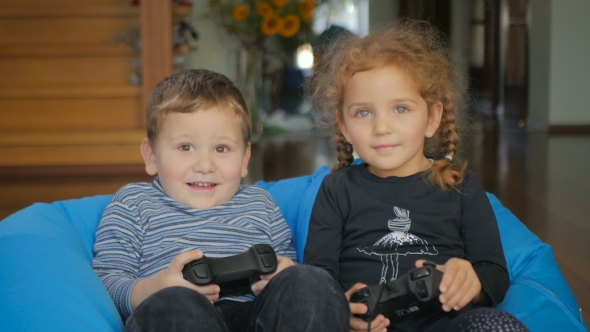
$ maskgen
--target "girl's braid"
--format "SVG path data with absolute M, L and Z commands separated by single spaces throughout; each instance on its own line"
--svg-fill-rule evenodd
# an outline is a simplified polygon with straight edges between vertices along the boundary
M 449 189 L 458 185 L 463 181 L 463 175 L 467 165 L 455 158 L 457 151 L 457 147 L 459 143 L 459 137 L 454 112 L 444 108 L 440 126 L 439 143 L 440 149 L 444 154 L 441 159 L 434 162 L 429 175 L 430 180 L 440 188 Z
M 445 155 L 453 157 L 457 154 L 457 147 L 459 143 L 459 137 L 455 118 L 454 113 L 450 111 L 445 109 L 443 112 L 441 122 L 441 147 Z
M 353 146 L 347 141 L 342 132 L 337 122 L 334 129 L 334 135 L 332 139 L 332 142 L 335 146 L 337 150 L 337 155 L 338 163 L 333 166 L 331 170 L 333 172 L 340 169 L 351 165 L 354 159 L 353 154 Z

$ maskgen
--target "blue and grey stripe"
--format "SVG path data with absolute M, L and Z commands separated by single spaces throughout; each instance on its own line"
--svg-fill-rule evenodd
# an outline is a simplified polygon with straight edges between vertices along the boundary
M 157 178 L 153 183 L 134 183 L 125 186 L 118 191 L 104 213 L 98 229 L 94 250 L 93 268 L 111 295 L 123 318 L 131 316 L 130 299 L 131 291 L 137 281 L 150 276 L 166 268 L 178 254 L 195 249 L 202 250 L 209 257 L 222 257 L 239 254 L 254 244 L 266 243 L 272 246 L 278 255 L 288 257 L 296 261 L 296 255 L 292 241 L 292 234 L 277 205 L 268 192 L 257 186 L 241 186 L 236 194 L 230 201 L 210 209 L 194 209 L 173 200 L 164 193 Z M 237 301 L 250 301 L 252 296 L 226 298 Z

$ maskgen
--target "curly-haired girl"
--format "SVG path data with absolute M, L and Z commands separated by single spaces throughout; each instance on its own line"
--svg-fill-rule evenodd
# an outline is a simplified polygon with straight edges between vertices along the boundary
M 465 95 L 459 89 L 460 81 L 453 73 L 451 52 L 438 31 L 427 22 L 405 21 L 395 27 L 363 38 L 344 36 L 323 52 L 308 87 L 312 100 L 321 113 L 318 119 L 335 129 L 333 140 L 338 150 L 338 163 L 322 183 L 312 213 L 304 259 L 305 263 L 325 268 L 347 290 L 347 296 L 367 285 L 383 284 L 402 276 L 410 270 L 422 266 L 426 259 L 438 263 L 437 268 L 443 272 L 439 310 L 410 315 L 404 320 L 392 320 L 379 314 L 371 323 L 372 330 L 441 331 L 449 329 L 489 331 L 498 330 L 522 331 L 527 329 L 515 317 L 493 307 L 502 301 L 509 286 L 509 277 L 496 219 L 483 187 L 473 172 L 466 170 L 466 164 L 457 155 L 460 138 L 457 121 Z M 368 330 L 368 323 L 352 315 L 350 324 L 353 330 Z M 350 303 L 351 312 L 357 315 L 366 313 L 367 305 L 360 303 Z M 362 158 L 362 163 L 354 163 L 353 150 Z

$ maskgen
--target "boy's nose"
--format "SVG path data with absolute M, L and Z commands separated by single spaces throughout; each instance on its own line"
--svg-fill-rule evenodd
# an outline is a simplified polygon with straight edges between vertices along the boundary
M 213 159 L 210 153 L 200 153 L 195 156 L 195 159 L 193 163 L 193 169 L 195 172 L 208 173 L 215 171 L 215 164 Z

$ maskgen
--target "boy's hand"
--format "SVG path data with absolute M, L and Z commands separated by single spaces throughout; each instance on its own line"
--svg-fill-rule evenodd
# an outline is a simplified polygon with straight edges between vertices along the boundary
M 444 311 L 448 312 L 453 309 L 458 311 L 474 300 L 476 296 L 480 295 L 482 288 L 478 277 L 469 261 L 458 258 L 451 258 L 443 265 L 437 265 L 437 269 L 443 272 L 443 277 L 439 288 L 441 292 L 439 299 L 443 305 L 442 307 Z M 415 267 L 422 267 L 425 260 L 418 260 Z
M 269 281 L 277 274 L 288 267 L 295 265 L 293 261 L 290 258 L 282 256 L 277 256 L 277 268 L 275 272 L 271 274 L 265 275 L 260 275 L 261 280 L 253 284 L 251 288 L 254 294 L 257 295 L 261 292 Z
M 200 293 L 208 298 L 212 302 L 218 299 L 220 289 L 218 285 L 211 284 L 204 286 L 197 286 L 183 278 L 182 270 L 186 264 L 192 261 L 203 257 L 203 252 L 200 250 L 193 250 L 177 255 L 171 262 L 167 268 L 148 278 L 142 279 L 133 287 L 131 294 L 131 306 L 133 310 L 146 299 L 153 294 L 162 289 L 175 286 L 180 286 L 192 289 Z
M 351 312 L 351 316 L 350 321 L 351 331 L 368 331 L 368 323 L 357 317 L 352 316 L 355 314 L 364 314 L 368 312 L 368 308 L 365 304 L 361 303 L 354 303 L 350 302 L 350 298 L 353 293 L 367 286 L 361 283 L 357 283 L 345 293 L 348 300 Z M 371 331 L 381 331 L 386 332 L 388 327 L 390 323 L 389 319 L 385 318 L 383 315 L 379 314 L 371 323 Z

